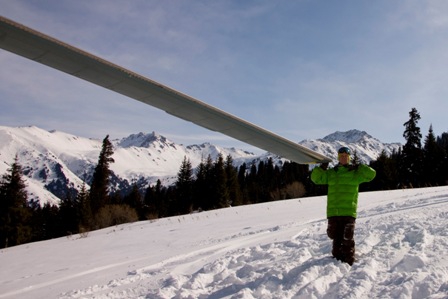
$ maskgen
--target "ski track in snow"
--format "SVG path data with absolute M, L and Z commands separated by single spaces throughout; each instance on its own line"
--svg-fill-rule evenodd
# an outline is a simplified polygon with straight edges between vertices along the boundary
M 359 212 L 355 236 L 357 262 L 351 267 L 330 257 L 331 244 L 326 235 L 326 219 L 305 224 L 298 222 L 252 233 L 236 235 L 204 245 L 202 249 L 173 257 L 157 264 L 128 271 L 125 275 L 106 284 L 94 286 L 61 294 L 59 298 L 326 298 L 448 298 L 448 258 L 445 253 L 448 246 L 448 194 L 404 201 L 399 204 L 390 203 Z M 264 244 L 262 240 L 272 238 L 271 233 L 293 236 L 288 240 Z M 408 213 L 417 208 L 418 212 Z

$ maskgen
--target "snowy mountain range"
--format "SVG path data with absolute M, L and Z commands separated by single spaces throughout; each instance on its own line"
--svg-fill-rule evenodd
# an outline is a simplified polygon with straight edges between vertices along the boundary
M 89 139 L 57 131 L 47 131 L 34 126 L 26 127 L 10 127 L 0 126 L 0 175 L 5 174 L 16 157 L 23 168 L 29 199 L 40 200 L 41 204 L 48 202 L 57 204 L 60 198 L 67 196 L 67 191 L 79 190 L 84 180 L 89 182 L 95 168 L 102 145 L 102 140 Z M 114 157 L 115 162 L 110 165 L 113 173 L 112 181 L 116 189 L 125 190 L 135 182 L 143 188 L 154 184 L 159 178 L 164 185 L 172 184 L 175 180 L 184 156 L 188 158 L 194 168 L 210 155 L 214 161 L 220 153 L 224 157 L 231 155 L 236 167 L 244 163 L 248 165 L 273 157 L 275 163 L 281 163 L 285 160 L 269 153 L 258 155 L 245 151 L 233 148 L 224 148 L 207 143 L 185 146 L 174 142 L 156 133 L 136 133 L 119 140 L 111 140 L 114 146 Z M 385 144 L 365 132 L 354 130 L 344 132 L 337 132 L 318 140 L 305 140 L 298 143 L 336 160 L 337 150 L 340 146 L 347 146 L 357 153 L 363 162 L 367 163 L 376 158 L 383 150 L 388 154 L 400 147 L 400 143 Z

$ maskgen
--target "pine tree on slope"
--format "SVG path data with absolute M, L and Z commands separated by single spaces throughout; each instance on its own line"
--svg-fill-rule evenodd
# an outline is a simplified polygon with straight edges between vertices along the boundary
M 8 172 L 8 173 L 3 176 L 0 185 L 0 248 L 22 244 L 28 242 L 31 238 L 31 228 L 28 223 L 31 215 L 31 212 L 27 202 L 27 197 L 26 186 L 22 176 L 22 167 L 18 162 L 18 158 L 16 155 L 14 162 Z
M 421 179 L 423 169 L 423 154 L 421 146 L 421 140 L 422 136 L 420 130 L 417 124 L 421 117 L 416 108 L 412 108 L 409 114 L 410 119 L 404 123 L 405 129 L 403 136 L 407 141 L 403 147 L 401 164 L 400 171 L 402 179 L 404 184 L 412 187 L 418 187 L 419 183 Z
M 94 172 L 90 190 L 90 202 L 92 214 L 95 216 L 101 208 L 108 204 L 109 188 L 108 190 L 109 185 L 111 172 L 109 168 L 110 164 L 114 162 L 114 160 L 112 157 L 113 153 L 113 147 L 109 139 L 109 134 L 104 139 L 102 145 L 102 149 L 100 153 L 98 163 L 96 167 Z
M 182 163 L 178 173 L 176 184 L 176 194 L 177 202 L 176 206 L 178 210 L 176 211 L 181 214 L 189 213 L 191 211 L 193 204 L 193 174 L 192 165 L 189 159 L 185 156 Z

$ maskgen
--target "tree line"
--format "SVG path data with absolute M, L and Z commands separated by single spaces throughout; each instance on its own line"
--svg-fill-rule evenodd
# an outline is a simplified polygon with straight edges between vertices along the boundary
M 155 186 L 150 186 L 146 191 L 144 199 L 144 217 L 150 218 L 157 218 L 183 214 L 195 211 L 218 209 L 233 206 L 244 205 L 304 196 L 306 192 L 306 181 L 309 174 L 307 165 L 300 165 L 295 163 L 287 162 L 280 166 L 274 164 L 272 159 L 261 161 L 257 164 L 253 163 L 249 167 L 245 162 L 239 167 L 235 167 L 231 156 L 229 154 L 225 159 L 221 154 L 213 161 L 210 156 L 200 163 L 195 173 L 190 162 L 185 156 L 178 173 L 176 182 L 173 186 L 161 187 L 160 179 Z
M 149 186 L 142 192 L 135 182 L 130 191 L 123 195 L 120 190 L 111 192 L 110 185 L 113 146 L 106 135 L 88 190 L 86 180 L 75 196 L 70 193 L 60 201 L 59 206 L 48 204 L 41 206 L 38 201 L 28 201 L 22 170 L 17 156 L 6 174 L 0 180 L 0 248 L 31 242 L 75 234 L 86 237 L 89 231 L 128 222 L 180 215 L 197 211 L 207 210 L 308 196 L 322 195 L 326 193 L 326 187 L 313 185 L 309 179 L 310 171 L 309 166 L 287 161 L 280 165 L 275 165 L 272 159 L 235 167 L 231 156 L 224 157 L 220 155 L 214 160 L 209 156 L 201 162 L 197 168 L 193 169 L 191 162 L 185 157 L 180 166 L 175 184 L 171 186 L 163 186 L 160 180 L 153 186 Z M 372 182 L 360 185 L 362 191 L 446 185 L 448 180 L 448 132 L 436 138 L 431 126 L 422 146 L 421 141 L 422 137 L 418 123 L 420 115 L 413 107 L 409 114 L 409 120 L 404 123 L 405 130 L 403 136 L 406 141 L 404 147 L 388 156 L 383 151 L 377 159 L 369 163 L 377 172 L 377 176 Z M 359 163 L 356 152 L 352 163 Z
M 371 167 L 375 169 L 377 173 L 376 177 L 367 187 L 371 190 L 386 190 L 402 188 L 410 188 L 436 186 L 448 185 L 448 133 L 444 132 L 440 136 L 436 137 L 431 124 L 427 134 L 422 143 L 422 134 L 417 122 L 422 118 L 416 108 L 412 108 L 409 114 L 409 120 L 403 124 L 405 128 L 403 135 L 406 141 L 403 147 L 389 156 L 382 152 L 376 160 L 370 163 Z

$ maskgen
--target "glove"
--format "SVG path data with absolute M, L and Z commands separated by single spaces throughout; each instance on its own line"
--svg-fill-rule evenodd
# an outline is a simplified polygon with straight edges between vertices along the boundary
M 321 163 L 320 166 L 321 169 L 326 170 L 328 169 L 329 163 L 327 162 L 323 163 Z

